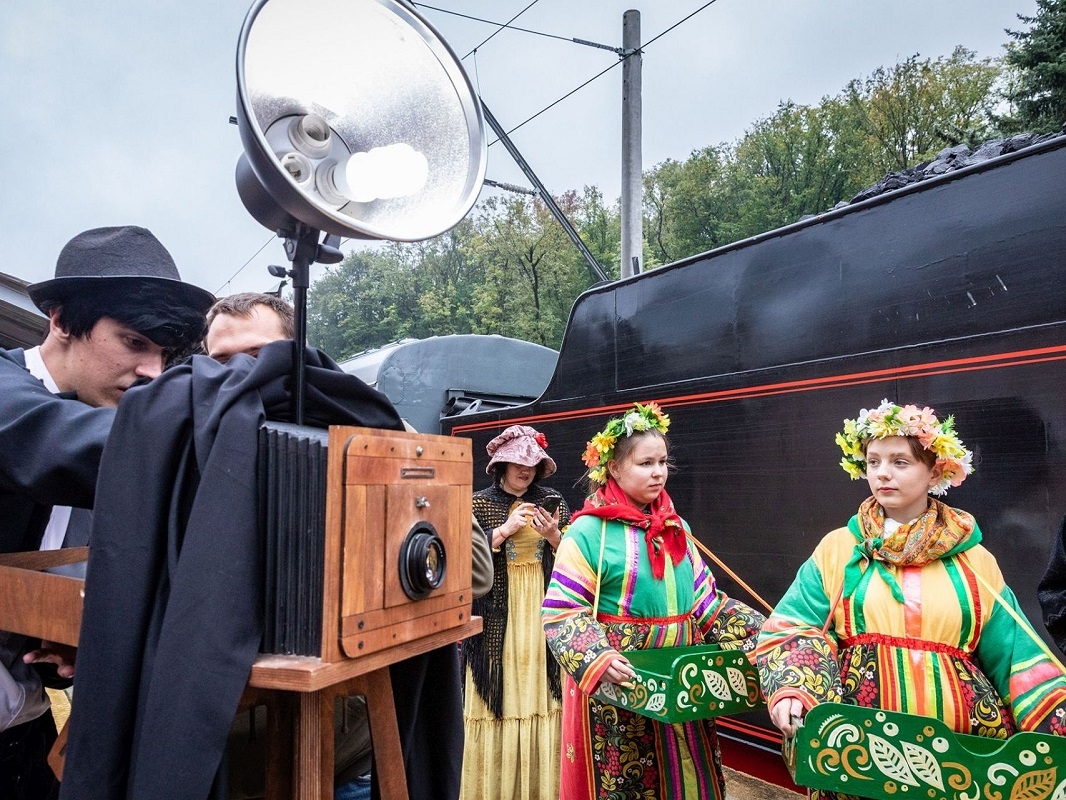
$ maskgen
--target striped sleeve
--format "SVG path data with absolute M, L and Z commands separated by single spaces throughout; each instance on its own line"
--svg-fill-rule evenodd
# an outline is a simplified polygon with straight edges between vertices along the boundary
M 596 689 L 611 660 L 618 654 L 610 645 L 600 624 L 593 619 L 592 611 L 595 594 L 596 574 L 578 544 L 572 528 L 562 540 L 556 555 L 555 565 L 542 607 L 542 622 L 549 648 L 562 668 L 571 675 L 582 691 L 588 694 Z
M 997 601 L 977 644 L 976 655 L 983 670 L 1002 698 L 1008 699 L 1019 730 L 1061 734 L 1066 733 L 1066 670 L 1058 660 L 1051 657 L 1037 642 L 1037 635 L 1021 610 L 1012 589 L 1004 585 L 1000 596 L 1006 606 L 1013 610 L 1013 615 Z
M 840 684 L 836 636 L 822 631 L 830 612 L 830 600 L 824 588 L 821 570 L 814 556 L 801 566 L 794 581 L 763 626 L 756 647 L 756 660 L 763 692 L 769 708 L 784 698 L 797 698 L 808 710 L 818 703 L 838 701 Z

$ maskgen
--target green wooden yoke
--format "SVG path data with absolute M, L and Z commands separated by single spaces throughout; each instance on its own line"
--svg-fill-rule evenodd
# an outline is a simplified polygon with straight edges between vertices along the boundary
M 955 733 L 939 719 L 826 702 L 809 711 L 795 736 L 784 741 L 782 753 L 797 785 L 871 798 L 925 800 L 1066 800 L 1066 738 L 1036 733 L 1018 733 L 1004 740 Z
M 623 655 L 629 660 L 637 674 L 630 688 L 603 682 L 591 696 L 596 699 L 663 722 L 675 723 L 746 711 L 763 704 L 757 672 L 742 652 L 705 645 L 687 647 L 626 651 Z

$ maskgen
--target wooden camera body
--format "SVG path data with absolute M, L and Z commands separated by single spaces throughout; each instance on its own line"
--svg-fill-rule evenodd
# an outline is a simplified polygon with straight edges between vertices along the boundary
M 266 800 L 317 800 L 333 796 L 333 723 L 337 697 L 365 695 L 374 745 L 374 761 L 383 799 L 405 800 L 407 788 L 388 665 L 453 643 L 481 631 L 480 618 L 471 618 L 472 526 L 472 463 L 469 439 L 336 426 L 326 430 L 269 422 L 259 430 L 260 525 L 264 536 L 265 635 L 241 702 L 243 707 L 266 705 L 268 717 Z M 0 554 L 0 629 L 77 646 L 86 587 L 83 575 L 89 548 Z M 48 759 L 61 780 L 68 731 L 65 726 Z
M 470 621 L 471 581 L 472 457 L 469 439 L 336 425 L 327 430 L 268 421 L 259 431 L 260 522 L 265 538 L 265 629 L 262 653 L 318 657 L 327 664 L 378 653 L 396 646 L 404 646 L 402 657 L 424 651 L 411 643 L 466 625 Z
M 260 431 L 261 522 L 265 530 L 267 608 L 263 653 L 312 657 L 329 664 L 376 654 L 375 663 L 390 663 L 476 632 L 471 626 L 472 470 L 471 445 L 468 439 L 342 426 L 320 429 L 269 422 Z M 87 558 L 87 548 L 0 555 L 0 629 L 77 645 L 85 586 L 76 566 Z M 395 656 L 382 652 L 397 647 Z
M 467 439 L 360 428 L 334 427 L 330 431 L 326 535 L 322 660 L 329 661 L 357 657 L 465 625 L 470 619 L 472 556 L 472 445 Z

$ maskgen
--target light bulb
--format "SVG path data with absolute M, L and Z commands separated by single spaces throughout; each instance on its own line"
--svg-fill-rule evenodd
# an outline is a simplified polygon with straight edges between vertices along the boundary
M 343 165 L 337 165 L 332 171 L 332 180 L 338 192 L 351 201 L 367 203 L 380 199 L 390 199 L 411 196 L 422 190 L 427 183 L 429 171 L 428 159 L 423 154 L 404 142 L 373 148 L 367 152 L 357 152 L 352 154 Z

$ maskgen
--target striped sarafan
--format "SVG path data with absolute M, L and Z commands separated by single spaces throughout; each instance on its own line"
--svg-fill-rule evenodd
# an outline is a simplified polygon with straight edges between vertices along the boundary
M 1063 733 L 1062 710 L 1066 710 L 1066 669 L 1044 649 L 1003 578 L 994 556 L 981 545 L 981 531 L 974 520 L 969 537 L 944 555 L 924 563 L 901 566 L 861 557 L 864 538 L 857 515 L 847 526 L 826 534 L 764 625 L 756 651 L 762 685 L 769 707 L 782 698 L 798 698 L 807 709 L 827 701 L 897 711 L 940 719 L 956 732 L 1003 739 L 1017 730 Z

